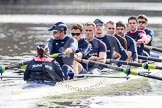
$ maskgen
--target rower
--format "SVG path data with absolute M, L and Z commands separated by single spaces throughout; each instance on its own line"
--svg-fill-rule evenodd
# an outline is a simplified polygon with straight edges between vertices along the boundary
M 152 42 L 154 33 L 152 30 L 146 28 L 148 25 L 148 19 L 146 15 L 140 14 L 140 16 L 139 14 L 137 18 L 138 24 L 138 29 L 140 30 L 144 30 L 146 33 L 146 41 L 145 45 L 152 46 Z M 147 54 L 151 55 L 150 54 L 150 50 L 145 48 L 144 47 L 144 51 L 148 53 Z
M 73 67 L 74 55 L 74 54 L 78 48 L 78 44 L 77 40 L 70 36 L 68 36 L 66 35 L 67 29 L 67 25 L 65 23 L 61 22 L 58 22 L 54 24 L 53 27 L 50 28 L 49 31 L 53 32 L 53 38 L 52 38 L 48 41 L 47 45 L 46 45 L 49 50 L 50 55 L 51 54 L 58 53 L 63 53 L 63 52 L 68 55 L 70 56 L 60 57 L 56 58 L 56 60 L 60 65 L 63 71 L 65 76 L 65 80 L 69 79 L 68 78 L 68 72 L 72 73 L 72 72 L 74 73 Z
M 38 45 L 37 48 L 37 54 L 35 58 L 28 63 L 26 69 L 24 73 L 24 80 L 27 81 L 33 81 L 40 82 L 38 81 L 45 82 L 52 81 L 54 82 L 63 81 L 64 79 L 63 73 L 61 68 L 59 64 L 58 63 L 57 61 L 52 58 L 50 58 L 47 56 L 46 55 L 45 45 Z
M 138 22 L 137 24 L 137 18 L 134 16 L 132 16 L 128 18 L 128 22 L 129 32 L 128 30 L 127 35 L 133 38 L 136 42 L 138 55 L 143 55 L 144 47 L 145 42 L 146 44 L 146 34 L 144 30 L 137 30 L 137 26 Z M 141 62 L 140 59 L 139 62 Z
M 76 39 L 78 42 L 78 48 L 75 53 L 74 57 L 78 59 L 83 59 L 87 56 L 91 49 L 91 44 L 86 40 L 85 39 L 84 37 L 83 39 L 83 25 L 79 24 L 73 24 L 71 28 L 71 33 L 72 37 Z M 82 64 L 78 62 L 75 60 L 74 61 L 73 65 L 75 74 L 85 74 L 88 72 L 86 71 L 88 67 L 87 66 L 86 64 Z
M 126 42 L 125 38 L 122 37 L 117 35 L 115 32 L 116 28 L 115 27 L 115 23 L 112 21 L 108 21 L 105 25 L 106 34 L 110 36 L 115 36 L 119 41 L 124 49 L 128 48 L 127 47 L 127 40 Z
M 118 21 L 116 24 L 116 34 L 117 34 L 122 37 L 126 39 L 127 43 L 127 47 L 126 50 L 127 48 L 128 59 L 126 60 L 131 61 L 137 61 L 138 59 L 137 48 L 136 43 L 134 39 L 127 35 L 126 34 L 126 26 L 122 21 Z
M 106 35 L 104 31 L 105 31 L 105 29 L 103 21 L 99 19 L 96 19 L 94 22 L 96 26 L 96 35 L 95 33 L 96 38 L 100 40 L 106 44 L 107 49 L 106 54 L 107 52 L 107 59 L 111 59 L 113 58 L 122 60 L 126 60 L 128 57 L 126 51 L 121 45 L 119 41 L 113 36 Z
M 107 49 L 105 43 L 100 40 L 96 38 L 95 39 L 96 26 L 95 24 L 91 22 L 88 22 L 84 24 L 85 34 L 86 40 L 91 44 L 92 48 L 90 52 L 86 57 L 87 57 L 87 59 L 95 61 L 102 63 L 105 63 L 106 61 L 106 51 Z M 96 68 L 95 68 L 92 66 L 88 66 L 88 72 L 92 73 L 93 74 L 99 74 L 101 73 L 100 69 Z

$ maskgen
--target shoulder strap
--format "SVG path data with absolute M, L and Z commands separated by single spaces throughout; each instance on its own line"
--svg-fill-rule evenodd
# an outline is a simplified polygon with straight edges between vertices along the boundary
M 69 41 L 71 41 L 70 37 L 66 36 L 65 38 L 65 42 L 64 47 L 65 49 L 71 42 Z

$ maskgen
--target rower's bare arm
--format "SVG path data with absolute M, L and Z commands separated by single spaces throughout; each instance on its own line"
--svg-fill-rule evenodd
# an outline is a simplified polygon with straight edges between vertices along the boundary
M 119 52 L 114 51 L 113 56 L 114 59 L 120 59 L 121 58 L 121 54 L 117 53 Z
M 146 35 L 146 43 L 144 44 L 148 44 L 151 40 L 151 36 L 150 35 Z
M 132 52 L 131 51 L 127 51 L 128 59 L 126 60 L 131 62 L 132 60 Z
M 89 60 L 96 61 L 102 63 L 106 63 L 106 56 L 107 58 L 106 52 L 101 52 L 100 51 L 99 56 L 100 57 L 94 56 L 89 57 Z
M 77 58 L 81 59 L 83 55 L 81 52 L 77 52 L 79 53 L 75 53 L 74 57 Z
M 106 52 L 101 52 L 100 51 L 99 56 L 97 60 L 97 61 L 102 63 L 106 63 L 106 56 L 107 58 Z

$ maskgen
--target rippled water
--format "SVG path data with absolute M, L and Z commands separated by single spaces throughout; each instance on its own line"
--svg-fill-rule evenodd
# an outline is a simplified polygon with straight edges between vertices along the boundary
M 83 105 L 88 106 L 85 108 L 109 108 L 107 107 L 112 108 L 147 108 L 145 107 L 150 108 L 161 108 L 162 106 L 161 100 L 162 96 L 116 96 L 112 97 L 97 97 L 88 99 L 82 102 L 81 105 Z

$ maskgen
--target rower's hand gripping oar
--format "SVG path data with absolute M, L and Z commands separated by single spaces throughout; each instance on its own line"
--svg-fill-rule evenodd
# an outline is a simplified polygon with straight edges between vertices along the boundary
M 115 67 L 115 66 L 110 65 L 101 63 L 88 60 L 82 59 L 75 59 L 79 62 L 84 63 L 94 67 L 99 68 L 99 67 L 112 69 L 116 70 L 121 71 L 128 75 L 131 74 L 132 75 L 141 76 L 154 79 L 161 80 L 162 80 L 162 78 L 160 77 L 147 74 L 146 74 L 142 72 L 141 73 L 136 71 L 137 70 L 132 70 L 128 68 Z
M 49 57 L 54 58 L 67 56 L 70 56 L 68 55 L 64 52 L 62 53 L 55 53 L 51 55 L 48 55 Z

